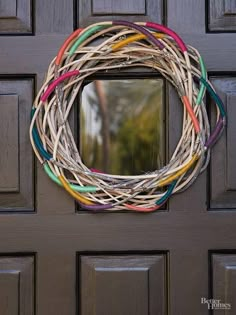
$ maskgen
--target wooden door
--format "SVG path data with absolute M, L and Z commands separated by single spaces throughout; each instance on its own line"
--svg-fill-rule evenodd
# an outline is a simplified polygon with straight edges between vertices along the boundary
M 0 315 L 69 315 L 73 314 L 88 315 L 203 315 L 209 313 L 207 299 L 214 298 L 231 305 L 228 314 L 236 314 L 236 146 L 235 141 L 236 59 L 236 2 L 232 0 L 210 0 L 206 1 L 186 0 L 138 0 L 134 1 L 116 0 L 34 0 L 0 0 L 0 248 Z M 103 20 L 118 19 L 136 21 L 154 21 L 165 24 L 180 34 L 186 42 L 196 47 L 204 58 L 212 81 L 223 100 L 228 112 L 227 130 L 213 150 L 210 166 L 187 191 L 172 198 L 165 209 L 151 214 L 140 215 L 132 213 L 93 214 L 79 210 L 75 203 L 66 193 L 51 182 L 33 156 L 28 135 L 31 108 L 34 97 L 42 82 L 47 66 L 68 34 L 76 28 Z M 163 81 L 161 86 L 164 97 L 164 112 L 163 136 L 167 160 L 175 146 L 181 129 L 181 105 L 174 89 Z M 213 314 L 226 314 L 225 310 L 215 310 Z M 139 74 L 131 73 L 130 78 L 139 79 Z M 142 77 L 149 77 L 151 73 L 142 73 Z M 208 100 L 209 113 L 212 106 Z

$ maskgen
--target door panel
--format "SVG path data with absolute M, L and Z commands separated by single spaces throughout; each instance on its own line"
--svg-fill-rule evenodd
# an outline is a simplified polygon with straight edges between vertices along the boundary
M 143 15 L 146 13 L 146 9 L 145 0 L 137 0 L 134 5 L 134 1 L 133 3 L 132 1 L 128 2 L 124 0 L 119 1 L 111 0 L 92 0 L 92 14 L 95 15 L 130 15 L 128 14 L 137 15 Z
M 0 118 L 0 130 L 1 134 L 0 143 L 1 150 L 0 161 L 0 191 L 1 195 L 0 200 L 0 211 L 34 211 L 34 180 L 33 155 L 28 135 L 28 128 L 30 120 L 30 114 L 33 98 L 33 80 L 29 78 L 16 79 L 12 78 L 2 78 L 0 81 L 0 109 L 1 113 Z
M 26 257 L 14 256 L 10 257 L 4 256 L 0 256 L 0 305 L 1 315 L 30 315 L 34 313 L 34 285 L 35 287 L 34 278 L 34 256 L 24 256 Z
M 33 2 L 30 0 L 2 0 L 0 7 L 0 34 L 6 34 L 23 35 L 27 34 L 29 35 L 33 33 L 33 14 L 32 16 L 33 6 L 32 8 Z
M 211 194 L 210 201 L 210 208 L 215 209 L 222 209 L 227 208 L 235 210 L 236 206 L 236 171 L 235 167 L 236 149 L 235 142 L 236 144 L 236 135 L 234 118 L 236 113 L 235 111 L 236 91 L 236 78 L 232 76 L 228 76 L 224 77 L 216 77 L 212 78 L 212 82 L 216 88 L 224 103 L 227 111 L 227 129 L 223 136 L 219 141 L 217 147 L 213 148 L 212 153 L 210 187 Z M 215 116 L 213 112 L 211 116 Z
M 235 312 L 236 293 L 234 279 L 236 241 L 235 168 L 235 134 L 234 119 L 236 56 L 235 33 L 235 1 L 223 1 L 167 0 L 140 0 L 136 1 L 110 0 L 72 0 L 8 1 L 0 1 L 0 200 L 0 263 L 0 314 L 53 315 L 79 315 L 122 314 L 209 315 L 207 305 L 201 303 L 201 298 L 221 298 L 223 303 L 231 303 L 231 315 Z M 190 189 L 171 198 L 164 211 L 142 215 L 131 213 L 106 213 L 94 214 L 84 211 L 77 212 L 77 205 L 61 188 L 54 185 L 44 173 L 41 165 L 34 161 L 28 135 L 31 108 L 34 95 L 41 87 L 46 69 L 67 36 L 77 27 L 83 27 L 89 24 L 112 19 L 124 19 L 132 21 L 153 21 L 166 24 L 182 36 L 186 43 L 195 46 L 203 56 L 212 81 L 227 107 L 228 119 L 228 129 L 212 151 L 212 159 L 208 171 L 202 174 Z M 162 91 L 163 97 L 163 138 L 166 160 L 170 158 L 181 134 L 182 116 L 182 105 L 175 90 L 163 79 Z M 161 79 L 149 71 L 136 69 L 129 72 L 129 79 Z M 125 74 L 110 72 L 101 80 L 114 79 L 124 80 Z M 75 121 L 74 132 L 79 131 L 79 117 Z M 37 253 L 32 255 L 14 253 Z M 211 105 L 207 97 L 209 112 Z
M 221 31 L 225 32 L 230 31 L 235 31 L 236 29 L 236 1 L 234 0 L 227 0 L 223 1 L 219 0 L 208 0 L 208 9 L 209 11 L 207 27 L 208 27 L 209 31 L 213 32 L 216 31 Z
M 164 2 L 161 0 L 140 0 L 136 1 L 134 0 L 130 1 L 120 0 L 119 1 L 113 0 L 107 0 L 103 1 L 99 0 L 94 0 L 90 1 L 84 0 L 77 0 L 78 13 L 77 26 L 79 27 L 83 27 L 96 22 L 103 21 L 107 20 L 120 19 L 132 21 L 145 21 L 154 20 L 160 23 L 164 20 Z
M 1 129 L 0 133 L 2 134 L 0 147 L 5 148 L 4 152 L 1 156 L 1 164 L 2 166 L 0 174 L 0 188 L 1 192 L 17 192 L 19 189 L 19 178 L 18 174 L 19 170 L 18 155 L 19 157 L 18 146 L 18 124 L 19 120 L 18 113 L 18 95 L 0 95 L 1 109 Z M 13 131 L 9 126 L 14 126 Z
M 82 315 L 96 314 L 101 315 L 109 314 L 146 315 L 165 314 L 167 301 L 166 282 L 166 268 L 165 255 L 146 256 L 146 255 L 101 256 L 80 256 L 80 299 L 81 307 L 80 311 Z
M 211 259 L 212 259 L 212 291 L 215 300 L 220 300 L 214 302 L 217 306 L 225 300 L 230 305 L 224 305 L 224 310 L 215 310 L 212 314 L 228 314 L 230 315 L 235 314 L 236 310 L 235 306 L 235 302 L 234 302 L 236 294 L 236 255 L 232 254 L 222 253 L 212 253 Z

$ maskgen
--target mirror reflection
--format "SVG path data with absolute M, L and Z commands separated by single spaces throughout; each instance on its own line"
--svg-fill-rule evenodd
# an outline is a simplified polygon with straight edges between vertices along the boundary
M 160 168 L 164 165 L 165 140 L 164 127 L 163 92 L 163 79 L 133 79 L 131 80 L 97 80 L 86 85 L 83 90 L 81 98 L 80 115 L 80 148 L 83 161 L 88 167 L 102 172 L 114 174 L 135 175 L 140 174 Z

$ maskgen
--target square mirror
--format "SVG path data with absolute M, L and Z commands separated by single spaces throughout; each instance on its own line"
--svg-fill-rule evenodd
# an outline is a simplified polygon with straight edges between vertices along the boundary
M 161 168 L 165 162 L 165 118 L 163 96 L 163 79 L 128 79 L 126 80 L 96 80 L 86 85 L 82 91 L 80 111 L 80 150 L 83 161 L 86 166 L 100 172 L 113 174 L 134 175 L 141 174 Z

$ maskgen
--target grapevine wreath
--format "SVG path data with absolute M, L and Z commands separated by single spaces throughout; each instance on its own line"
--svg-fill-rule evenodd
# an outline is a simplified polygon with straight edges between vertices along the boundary
M 226 114 L 221 100 L 208 79 L 203 60 L 198 51 L 192 46 L 186 46 L 182 39 L 173 31 L 165 26 L 150 22 L 141 22 L 133 23 L 126 21 L 113 21 L 94 24 L 82 29 L 78 29 L 69 36 L 50 65 L 43 85 L 36 98 L 32 110 L 32 117 L 30 129 L 30 138 L 35 153 L 39 161 L 50 178 L 75 198 L 82 208 L 93 211 L 111 211 L 130 210 L 142 212 L 150 212 L 159 209 L 168 199 L 172 194 L 185 190 L 191 185 L 200 173 L 206 169 L 210 156 L 210 150 L 219 137 L 226 123 Z M 101 173 L 88 168 L 83 162 L 76 144 L 68 121 L 68 117 L 77 96 L 81 91 L 84 80 L 96 73 L 116 69 L 121 70 L 129 67 L 146 67 L 158 72 L 174 86 L 183 104 L 183 119 L 182 134 L 174 152 L 167 165 L 160 169 L 143 174 L 130 176 Z M 206 90 L 216 105 L 216 125 L 211 133 L 204 98 Z

